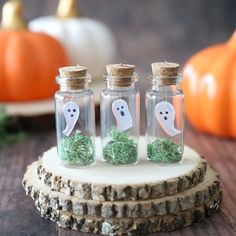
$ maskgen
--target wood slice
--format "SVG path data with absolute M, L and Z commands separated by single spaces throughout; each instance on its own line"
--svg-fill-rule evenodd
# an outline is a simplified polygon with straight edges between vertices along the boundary
M 57 155 L 56 146 L 44 153 L 41 159 L 38 163 L 37 170 L 38 175 L 48 187 L 52 190 L 58 191 L 75 197 L 79 199 L 84 199 L 100 201 L 118 201 L 137 200 L 154 199 L 175 194 L 186 190 L 195 186 L 203 181 L 206 170 L 206 161 L 196 152 L 192 149 L 186 146 L 183 156 L 183 162 L 175 164 L 165 164 L 159 165 L 151 163 L 146 160 L 146 146 L 144 137 L 140 137 L 140 141 L 139 160 L 138 164 L 131 166 L 114 166 L 108 165 L 101 161 L 101 143 L 99 138 L 96 139 L 96 145 L 97 161 L 95 165 L 85 168 L 75 169 L 63 167 L 60 163 Z
M 178 213 L 152 217 L 138 218 L 124 218 L 120 219 L 116 218 L 111 218 L 80 216 L 70 213 L 52 209 L 49 205 L 43 204 L 36 200 L 35 204 L 37 208 L 40 212 L 42 217 L 49 219 L 57 223 L 61 227 L 68 229 L 72 229 L 77 230 L 84 232 L 91 233 L 96 233 L 108 235 L 140 235 L 162 231 L 165 232 L 172 231 L 181 227 L 188 226 L 195 222 L 201 222 L 207 217 L 211 215 L 219 209 L 221 199 L 221 195 L 216 194 L 211 196 L 206 204 L 201 205 L 188 210 L 178 212 Z
M 126 218 L 149 217 L 170 214 L 176 214 L 181 211 L 189 210 L 204 204 L 207 205 L 209 200 L 214 196 L 219 198 L 220 194 L 220 185 L 218 177 L 212 169 L 208 168 L 203 182 L 192 188 L 177 194 L 156 199 L 135 201 L 105 201 L 85 200 L 77 199 L 76 197 L 70 196 L 60 192 L 52 191 L 38 179 L 36 172 L 37 162 L 35 162 L 29 166 L 22 182 L 27 194 L 37 201 L 38 201 L 39 205 L 46 205 L 54 210 L 59 210 L 63 212 L 70 212 L 82 216 L 95 216 L 107 218 L 113 217 L 120 218 Z

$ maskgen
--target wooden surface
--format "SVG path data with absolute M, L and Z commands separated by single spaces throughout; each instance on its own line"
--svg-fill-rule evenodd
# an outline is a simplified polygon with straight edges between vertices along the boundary
M 44 151 L 55 144 L 55 135 L 54 130 L 48 131 L 41 130 L 36 132 L 29 133 L 28 142 L 14 144 L 0 151 L 0 235 L 40 235 L 51 236 L 56 235 L 65 236 L 82 235 L 86 236 L 88 234 L 60 229 L 52 222 L 40 218 L 39 212 L 35 208 L 31 199 L 25 195 L 21 182 L 26 166 L 36 159 Z M 222 139 L 200 133 L 196 131 L 187 124 L 185 135 L 186 144 L 194 148 L 206 157 L 210 164 L 217 170 L 220 175 L 223 188 L 223 201 L 221 206 L 221 210 L 212 217 L 208 219 L 201 224 L 194 224 L 193 226 L 162 235 L 225 235 L 236 235 L 236 190 L 235 186 L 236 180 L 236 140 Z

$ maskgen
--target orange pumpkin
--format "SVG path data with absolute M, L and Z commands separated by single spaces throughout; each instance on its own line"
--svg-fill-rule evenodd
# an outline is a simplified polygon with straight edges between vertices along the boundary
M 214 45 L 199 52 L 187 61 L 183 69 L 183 87 L 185 94 L 185 109 L 187 117 L 193 125 L 193 126 L 202 131 L 221 136 L 236 137 L 236 30 L 229 41 L 225 43 Z
M 57 70 L 59 67 L 67 65 L 67 59 L 64 50 L 59 42 L 47 35 L 42 33 L 34 33 L 27 30 L 21 15 L 22 6 L 20 2 L 15 0 L 6 3 L 3 8 L 2 30 L 0 32 L 0 101 L 24 101 L 51 97 L 57 89 L 57 86 L 55 82 L 55 77 L 57 74 Z

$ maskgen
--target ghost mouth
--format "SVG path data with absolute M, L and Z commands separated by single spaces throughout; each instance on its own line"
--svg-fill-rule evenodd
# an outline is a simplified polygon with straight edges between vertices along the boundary
M 167 120 L 167 117 L 165 115 L 164 119 Z
M 122 111 L 120 112 L 121 116 L 124 116 L 125 115 L 124 111 Z

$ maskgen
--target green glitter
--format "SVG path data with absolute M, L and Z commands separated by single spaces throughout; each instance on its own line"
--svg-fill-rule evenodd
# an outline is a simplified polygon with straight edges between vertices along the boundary
M 157 138 L 155 141 L 147 145 L 147 155 L 149 160 L 153 162 L 173 163 L 178 162 L 181 160 L 182 154 L 180 151 L 180 146 L 177 144 L 176 144 L 171 140 L 167 138 Z
M 112 128 L 110 135 L 111 139 L 104 148 L 103 150 L 103 154 L 104 160 L 108 162 L 107 163 L 116 165 L 123 164 L 131 164 L 136 162 L 137 160 L 137 145 L 134 141 L 133 139 L 129 138 L 128 134 L 123 132 L 119 132 L 114 128 Z
M 73 136 L 62 139 L 61 143 L 60 144 L 59 151 L 60 157 L 64 165 L 77 165 L 84 166 L 92 164 L 94 161 L 94 154 L 95 156 L 94 146 L 92 141 L 90 137 L 83 135 L 79 133 L 74 135 Z

